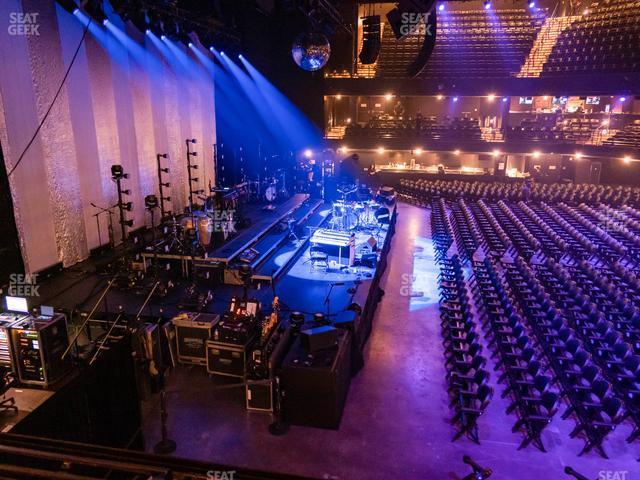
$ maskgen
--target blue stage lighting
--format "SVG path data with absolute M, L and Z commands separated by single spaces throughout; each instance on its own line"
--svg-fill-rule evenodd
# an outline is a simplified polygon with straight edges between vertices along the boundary
M 531 9 L 535 8 L 536 4 L 535 1 L 531 1 L 529 4 L 529 8 Z
M 104 19 L 102 23 L 106 26 L 109 22 L 109 21 L 108 19 Z
M 502 100 L 502 102 L 506 103 L 508 100 L 508 98 L 507 97 L 503 97 Z
M 208 49 L 212 52 L 214 52 L 214 50 L 215 50 L 213 46 L 212 46 Z
M 485 0 L 484 4 L 484 8 L 485 10 L 489 10 L 491 7 L 491 1 L 487 0 Z
M 444 3 L 441 3 L 438 8 L 440 10 L 438 11 L 443 11 L 445 10 L 445 6 Z
M 81 11 L 79 10 L 81 9 L 75 8 L 73 12 L 74 15 L 76 15 Z
M 238 57 L 240 59 L 244 58 L 243 57 L 242 54 L 239 54 Z
M 167 37 L 165 35 L 161 35 L 161 40 L 164 40 L 162 41 L 166 40 Z
M 627 98 L 626 100 L 626 97 L 622 96 L 621 98 L 620 96 L 620 102 L 626 102 Z
M 192 42 L 189 42 L 188 44 L 189 48 L 193 48 L 193 46 L 194 46 Z
M 454 97 L 453 98 L 453 102 L 457 102 L 459 98 L 456 96 Z
M 225 56 L 225 54 L 223 50 L 222 52 L 221 50 L 220 55 Z

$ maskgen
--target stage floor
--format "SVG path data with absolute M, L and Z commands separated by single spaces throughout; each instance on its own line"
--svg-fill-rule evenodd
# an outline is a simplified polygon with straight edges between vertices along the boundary
M 200 367 L 178 367 L 169 377 L 169 433 L 178 445 L 177 456 L 331 479 L 389 479 L 426 480 L 460 479 L 470 471 L 462 462 L 462 455 L 468 454 L 482 465 L 494 469 L 492 480 L 561 480 L 564 466 L 571 465 L 589 478 L 598 478 L 600 470 L 628 471 L 627 479 L 632 480 L 639 467 L 640 446 L 626 444 L 624 440 L 631 430 L 626 424 L 610 435 L 604 446 L 612 459 L 606 461 L 593 452 L 578 458 L 583 440 L 568 438 L 574 422 L 556 417 L 542 436 L 549 453 L 542 453 L 532 447 L 517 451 L 522 436 L 510 432 L 516 417 L 505 413 L 507 401 L 499 398 L 503 387 L 495 385 L 496 375 L 492 373 L 492 381 L 497 393 L 480 422 L 480 447 L 465 438 L 451 443 L 455 431 L 448 423 L 452 413 L 448 407 L 438 313 L 437 266 L 434 262 L 427 210 L 401 203 L 387 268 L 380 285 L 386 292 L 374 316 L 373 330 L 365 349 L 365 366 L 352 381 L 340 429 L 336 431 L 292 426 L 286 435 L 277 438 L 268 433 L 270 415 L 245 411 L 243 388 L 211 381 Z M 144 433 L 148 448 L 152 449 L 160 434 L 158 405 L 156 400 L 145 409 Z M 296 278 L 285 275 L 279 289 L 295 288 Z M 290 306 L 308 309 L 316 308 L 317 303 L 308 306 L 301 297 Z M 312 296 L 322 303 L 324 288 L 319 284 Z

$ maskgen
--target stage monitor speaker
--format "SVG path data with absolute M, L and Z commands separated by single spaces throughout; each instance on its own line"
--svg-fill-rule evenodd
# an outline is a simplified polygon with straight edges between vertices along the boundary
M 379 15 L 371 15 L 362 18 L 363 30 L 363 38 L 362 49 L 359 55 L 360 62 L 364 65 L 372 64 L 376 62 L 380 51 L 381 43 L 381 24 Z
M 312 328 L 301 331 L 301 337 L 302 345 L 311 353 L 324 349 L 333 347 L 337 341 L 337 331 L 333 326 L 323 326 Z

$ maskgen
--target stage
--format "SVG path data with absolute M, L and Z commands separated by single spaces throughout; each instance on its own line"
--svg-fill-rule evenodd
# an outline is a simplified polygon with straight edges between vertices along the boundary
M 304 196 L 295 196 L 238 234 L 216 257 L 206 259 L 233 270 L 239 267 L 238 255 L 249 247 L 262 252 L 252 265 L 254 269 L 249 296 L 259 301 L 267 311 L 276 295 L 280 300 L 280 316 L 286 323 L 291 312 L 298 311 L 306 317 L 303 329 L 315 327 L 313 314 L 323 313 L 328 324 L 338 322 L 344 330 L 345 347 L 349 353 L 349 362 L 344 364 L 349 378 L 362 368 L 362 350 L 371 332 L 373 313 L 382 294 L 379 285 L 395 228 L 395 208 L 388 224 L 360 229 L 353 235 L 356 248 L 368 248 L 367 243 L 375 239 L 378 246 L 377 261 L 372 265 L 348 266 L 349 258 L 332 251 L 327 257 L 327 269 L 319 269 L 310 267 L 313 232 L 327 227 L 331 217 L 331 206 Z M 77 331 L 71 325 L 78 326 L 101 296 L 110 277 L 101 274 L 104 265 L 114 262 L 119 252 L 115 251 L 102 257 L 90 259 L 45 280 L 40 287 L 40 303 L 53 305 L 67 314 L 70 335 Z M 192 279 L 177 279 L 176 286 L 164 297 L 152 297 L 144 309 L 139 310 L 146 297 L 131 289 L 111 288 L 98 305 L 92 319 L 108 319 L 123 311 L 130 318 L 141 313 L 140 319 L 153 325 L 168 322 L 182 310 L 179 305 L 186 288 L 193 286 Z M 202 390 L 200 398 L 215 398 L 210 407 L 220 412 L 240 408 L 243 412 L 246 401 L 243 379 L 229 379 L 208 375 L 205 368 L 179 364 L 168 370 L 169 398 L 183 394 L 192 397 L 194 386 Z M 20 387 L 8 393 L 16 398 L 19 415 L 5 417 L 0 427 L 4 432 L 38 434 L 34 420 L 57 410 L 61 398 L 67 398 L 78 385 L 83 385 L 88 370 L 74 368 L 72 387 L 65 381 L 43 388 Z M 196 289 L 212 294 L 213 299 L 202 309 L 202 313 L 221 314 L 228 309 L 231 299 L 242 294 L 241 285 L 224 283 L 224 275 L 214 281 L 196 278 Z M 145 387 L 141 393 L 144 422 L 157 423 L 157 390 L 145 380 Z M 104 332 L 107 324 L 82 331 L 78 343 L 84 345 Z M 296 223 L 294 233 L 280 227 L 282 220 L 289 217 Z M 152 448 L 156 438 L 144 438 L 145 448 Z M 339 428 L 341 411 L 334 424 L 323 428 Z M 346 395 L 350 379 L 344 385 Z M 263 413 L 264 418 L 272 418 L 271 414 Z M 62 431 L 58 438 L 67 439 Z M 147 375 L 142 370 L 135 375 Z M 255 413 L 246 412 L 247 418 Z

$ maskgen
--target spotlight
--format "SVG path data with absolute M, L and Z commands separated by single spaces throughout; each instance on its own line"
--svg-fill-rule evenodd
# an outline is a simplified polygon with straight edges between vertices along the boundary
M 161 35 L 161 40 L 165 41 L 167 38 L 165 35 Z
M 536 159 L 540 157 L 540 152 L 538 151 L 534 151 L 532 154 L 533 158 L 537 158 Z
M 193 48 L 193 46 L 194 46 L 192 42 L 189 42 L 188 45 L 189 48 Z
M 456 155 L 459 155 L 460 154 L 460 150 L 459 149 L 455 149 L 453 153 Z
M 213 53 L 214 51 L 214 47 L 212 46 L 208 49 Z
M 445 10 L 445 6 L 444 3 L 442 3 L 438 6 L 438 10 L 442 12 L 443 11 Z
M 491 7 L 491 1 L 489 0 L 485 0 L 483 4 L 484 4 L 484 8 L 485 10 L 489 10 Z
M 377 152 L 379 154 L 384 154 L 385 150 L 385 148 L 383 147 L 378 147 Z
M 589 12 L 590 14 L 589 9 L 584 9 L 583 11 L 583 15 L 585 15 L 585 16 L 589 14 Z
M 508 99 L 507 97 L 503 97 L 502 100 L 503 103 L 505 103 L 509 100 Z
M 225 52 L 223 51 L 221 51 L 220 54 L 221 56 L 225 56 Z
M 443 100 L 444 96 L 440 94 L 441 95 L 437 95 L 437 99 L 439 100 Z
M 530 1 L 532 2 L 529 2 L 529 8 L 531 9 L 535 8 L 535 4 L 536 5 L 534 1 Z
M 347 118 L 346 121 L 347 124 L 350 124 L 352 120 L 351 118 Z
M 632 159 L 630 156 L 625 156 L 623 159 L 624 162 L 628 164 L 631 163 Z
M 580 152 L 575 152 L 574 157 L 576 158 L 574 159 L 580 160 L 583 156 L 584 155 Z
M 76 8 L 73 10 L 73 14 L 75 15 L 79 15 L 77 14 L 80 13 L 80 9 Z
M 620 96 L 620 102 L 626 102 L 627 98 L 626 100 L 626 97 L 622 96 L 621 98 Z
M 307 148 L 304 152 L 304 156 L 307 158 L 311 158 L 313 154 L 312 150 L 308 149 Z
M 158 198 L 154 195 L 147 195 L 144 200 L 146 208 L 151 210 L 152 209 L 156 208 L 158 205 Z
M 458 102 L 458 97 L 456 96 L 454 97 L 453 98 L 453 102 Z
M 109 20 L 105 18 L 102 23 L 103 23 L 104 27 L 105 26 L 109 23 Z
M 389 93 L 388 93 L 384 95 L 385 99 L 385 100 L 389 101 L 393 98 L 393 94 Z
M 496 157 L 500 155 L 500 150 L 496 150 L 498 149 L 494 150 L 493 149 L 492 156 Z
M 151 33 L 151 30 L 149 29 L 147 29 L 145 33 L 148 35 L 152 34 Z
M 241 59 L 243 58 L 242 54 L 238 54 L 238 58 Z
M 339 150 L 341 153 L 346 154 L 348 152 L 348 148 L 345 146 L 343 146 L 339 148 Z
M 490 102 L 493 102 L 495 99 L 496 95 L 494 94 L 490 94 L 487 96 L 487 100 Z
M 340 100 L 342 99 L 342 95 L 338 94 L 336 96 L 335 94 L 335 98 L 336 100 Z
M 417 155 L 421 155 L 423 153 L 423 149 L 418 147 L 414 149 L 414 153 Z

